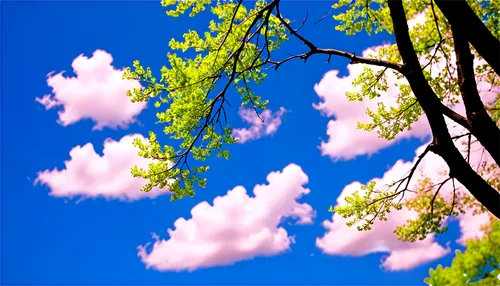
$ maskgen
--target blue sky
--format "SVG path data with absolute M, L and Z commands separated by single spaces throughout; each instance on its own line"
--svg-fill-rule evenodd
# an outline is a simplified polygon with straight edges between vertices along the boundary
M 179 38 L 188 29 L 205 29 L 207 17 L 171 19 L 165 15 L 165 9 L 155 2 L 35 2 L 9 2 L 1 3 L 2 80 L 1 85 L 1 148 L 1 284 L 289 284 L 410 285 L 421 284 L 429 269 L 440 263 L 449 264 L 452 258 L 450 254 L 404 271 L 389 271 L 380 267 L 381 260 L 389 253 L 373 253 L 357 257 L 324 254 L 314 243 L 326 233 L 321 221 L 333 219 L 327 208 L 334 203 L 345 186 L 355 181 L 365 182 L 376 177 L 381 177 L 399 159 L 411 161 L 422 141 L 416 138 L 404 139 L 369 156 L 362 155 L 350 160 L 333 161 L 329 156 L 322 156 L 319 145 L 328 139 L 326 127 L 330 119 L 312 107 L 321 100 L 313 88 L 329 70 L 340 70 L 340 76 L 347 75 L 346 60 L 334 57 L 328 65 L 325 58 L 313 57 L 305 64 L 299 61 L 289 63 L 269 75 L 264 84 L 255 89 L 264 97 L 270 100 L 269 108 L 274 111 L 282 106 L 290 111 L 281 116 L 282 123 L 275 134 L 231 147 L 232 160 L 210 160 L 207 189 L 198 190 L 196 196 L 171 203 L 167 195 L 127 202 L 115 199 L 91 198 L 84 200 L 51 196 L 47 185 L 33 185 L 39 171 L 65 168 L 64 161 L 70 159 L 69 151 L 76 146 L 92 143 L 97 153 L 102 155 L 103 143 L 108 137 L 118 142 L 125 135 L 139 133 L 145 135 L 155 125 L 155 108 L 150 104 L 138 117 L 139 123 L 132 123 L 127 128 L 91 130 L 95 123 L 88 119 L 66 126 L 59 124 L 56 110 L 47 110 L 34 99 L 53 92 L 46 82 L 48 72 L 66 70 L 65 76 L 73 76 L 71 63 L 80 53 L 90 58 L 95 50 L 100 49 L 112 55 L 114 67 L 121 69 L 137 59 L 157 72 L 166 62 L 167 43 L 173 37 Z M 137 247 L 151 241 L 152 232 L 168 240 L 167 231 L 178 217 L 190 218 L 190 209 L 201 201 L 211 201 L 239 184 L 250 192 L 256 184 L 266 184 L 266 176 L 273 171 L 280 171 L 291 163 L 299 165 L 309 178 L 308 188 L 312 191 L 300 200 L 312 206 L 316 212 L 313 225 L 285 225 L 288 234 L 296 236 L 296 243 L 283 253 L 268 257 L 257 257 L 225 266 L 210 267 L 190 272 L 163 272 L 147 268 L 137 255 Z M 393 37 L 386 35 L 348 37 L 334 30 L 332 20 L 304 27 L 303 34 L 313 39 L 317 46 L 341 49 L 359 54 L 367 48 L 391 41 Z M 318 19 L 330 10 L 327 1 L 285 1 L 283 11 L 290 18 L 301 19 L 307 9 L 310 19 Z M 454 241 L 460 235 L 457 224 L 453 223 L 449 232 L 436 240 L 444 246 L 449 240 L 451 249 L 460 248 Z M 246 127 L 237 114 L 237 107 L 232 107 L 230 119 L 234 127 Z M 285 44 L 285 51 L 302 51 L 304 47 L 299 42 Z

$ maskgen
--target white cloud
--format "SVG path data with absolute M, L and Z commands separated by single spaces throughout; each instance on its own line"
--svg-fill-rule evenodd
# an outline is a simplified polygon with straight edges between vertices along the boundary
M 327 229 L 327 233 L 322 237 L 316 239 L 316 244 L 323 252 L 333 255 L 343 255 L 360 256 L 377 252 L 388 252 L 391 254 L 382 262 L 382 266 L 390 270 L 398 270 L 409 269 L 418 265 L 438 258 L 449 252 L 449 250 L 440 246 L 434 241 L 433 237 L 429 237 L 425 240 L 414 243 L 404 242 L 399 241 L 393 232 L 397 226 L 404 224 L 407 220 L 415 218 L 417 214 L 407 209 L 401 209 L 403 210 L 391 212 L 388 216 L 388 220 L 384 222 L 380 221 L 376 221 L 370 231 L 358 231 L 355 226 L 349 227 L 346 224 L 346 220 L 342 218 L 336 212 L 332 217 L 332 221 L 325 220 L 322 225 Z M 411 168 L 413 162 L 404 162 L 400 160 L 388 171 L 384 174 L 383 178 L 375 179 L 378 185 L 383 186 L 383 185 L 399 179 Z M 359 182 L 354 182 L 344 188 L 337 200 L 337 205 L 345 205 L 345 197 L 360 189 L 361 185 Z M 423 162 L 420 164 L 427 164 L 427 162 Z
M 142 135 L 137 134 L 124 136 L 119 142 L 108 138 L 104 143 L 103 156 L 96 153 L 92 144 L 88 143 L 83 146 L 76 146 L 70 152 L 71 159 L 65 162 L 65 168 L 61 170 L 56 169 L 43 171 L 38 173 L 35 183 L 46 185 L 50 188 L 50 195 L 56 197 L 67 197 L 96 198 L 101 197 L 109 199 L 115 199 L 132 201 L 144 198 L 153 198 L 168 193 L 168 189 L 154 189 L 150 192 L 143 192 L 139 190 L 147 181 L 141 178 L 133 178 L 130 172 L 131 167 L 135 165 L 139 167 L 146 168 L 149 161 L 143 158 L 138 155 L 138 149 L 132 145 L 134 138 L 139 138 L 142 140 L 146 140 Z
M 249 197 L 246 190 L 241 186 L 236 187 L 223 196 L 216 197 L 211 205 L 205 201 L 198 204 L 191 209 L 191 219 L 178 218 L 174 223 L 175 230 L 168 229 L 170 239 L 159 240 L 158 236 L 149 253 L 146 249 L 147 245 L 138 247 L 138 254 L 147 267 L 152 267 L 161 271 L 178 271 L 187 270 L 191 271 L 200 268 L 228 265 L 259 256 L 272 256 L 288 250 L 295 239 L 283 228 L 279 226 L 283 219 L 291 217 L 297 219 L 298 224 L 305 224 L 312 223 L 314 212 L 311 206 L 305 203 L 297 203 L 297 199 L 311 191 L 302 186 L 308 183 L 308 177 L 298 165 L 290 164 L 280 172 L 271 172 L 267 177 L 268 185 L 256 185 L 253 190 L 255 197 Z
M 490 213 L 483 213 L 475 216 L 472 212 L 469 212 L 460 216 L 459 224 L 461 235 L 457 240 L 458 243 L 465 245 L 465 242 L 470 239 L 481 239 L 485 234 L 483 230 L 482 231 L 482 226 L 486 225 L 490 223 Z
M 382 261 L 382 267 L 392 271 L 409 269 L 441 257 L 449 252 L 449 248 L 444 248 L 434 241 L 434 237 L 430 236 L 423 240 L 415 243 L 401 242 L 393 232 L 397 226 L 404 225 L 406 221 L 417 217 L 417 213 L 408 209 L 404 208 L 399 211 L 395 210 L 387 215 L 388 221 L 376 221 L 370 231 L 360 232 L 354 227 L 346 227 L 345 220 L 335 213 L 332 217 L 332 221 L 327 220 L 322 223 L 328 232 L 322 237 L 317 239 L 316 244 L 323 252 L 333 255 L 345 255 L 360 256 L 376 252 L 388 252 L 389 256 Z M 438 183 L 444 180 L 446 175 L 443 171 L 449 171 L 446 164 L 439 156 L 429 152 L 419 165 L 409 188 L 410 190 L 415 189 L 420 174 L 425 174 L 434 183 Z M 462 237 L 457 241 L 461 243 L 470 238 L 480 238 L 484 234 L 480 229 L 481 225 L 489 222 L 487 214 L 473 215 L 471 209 L 464 215 L 458 215 Z M 417 149 L 415 159 L 411 162 L 397 161 L 390 170 L 385 173 L 383 177 L 374 179 L 379 187 L 386 185 L 403 178 L 416 162 L 418 155 L 422 153 L 425 148 L 426 144 Z M 482 161 L 493 162 L 489 154 L 483 154 L 481 146 L 476 142 L 471 146 L 472 151 L 470 161 L 472 166 L 478 166 Z M 344 188 L 341 194 L 337 199 L 337 205 L 346 205 L 344 198 L 360 188 L 361 183 L 354 182 Z M 453 186 L 450 181 L 440 190 L 440 194 L 450 203 L 453 198 Z M 462 128 L 448 122 L 452 135 L 456 135 L 466 133 Z M 456 181 L 457 196 L 468 192 Z M 464 137 L 456 142 L 457 148 L 464 149 L 462 144 L 466 142 L 468 138 Z M 413 198 L 413 193 L 406 193 L 404 200 Z
M 367 132 L 356 129 L 357 122 L 370 122 L 370 118 L 366 115 L 366 108 L 376 110 L 378 102 L 382 102 L 387 106 L 395 106 L 399 92 L 395 84 L 403 82 L 389 73 L 387 81 L 390 88 L 378 98 L 361 102 L 350 102 L 345 95 L 346 91 L 356 91 L 350 84 L 362 71 L 365 66 L 359 65 L 348 65 L 349 76 L 338 78 L 338 71 L 329 71 L 314 89 L 323 101 L 313 106 L 327 116 L 335 116 L 327 125 L 328 142 L 321 142 L 321 153 L 335 159 L 351 159 L 359 155 L 372 154 L 404 138 L 425 138 L 430 132 L 426 118 L 422 117 L 412 126 L 413 130 L 400 133 L 393 142 L 378 138 L 377 132 Z M 333 255 L 363 256 L 370 253 L 379 252 L 390 253 L 380 264 L 385 269 L 395 271 L 409 269 L 436 259 L 445 255 L 450 251 L 448 247 L 443 247 L 436 242 L 433 236 L 428 236 L 425 240 L 414 243 L 401 242 L 393 232 L 396 228 L 417 217 L 417 213 L 405 208 L 399 211 L 394 211 L 388 214 L 388 221 L 376 221 L 371 230 L 362 232 L 358 231 L 356 227 L 346 227 L 346 221 L 337 214 L 333 215 L 331 221 L 327 220 L 322 223 L 327 230 L 323 237 L 317 238 L 316 244 L 323 252 Z M 489 222 L 489 214 L 474 215 L 471 209 L 467 213 L 458 217 L 461 235 L 457 241 L 463 244 L 467 239 L 483 237 L 484 233 L 480 227 Z M 409 188 L 413 189 L 418 181 L 419 174 L 424 174 L 429 177 L 431 182 L 438 183 L 445 179 L 443 171 L 449 171 L 446 163 L 437 155 L 429 153 L 420 164 Z M 380 178 L 374 179 L 379 187 L 401 179 L 414 165 L 418 156 L 411 162 L 398 161 Z M 492 102 L 500 91 L 498 87 L 492 88 L 482 80 L 482 75 L 477 75 L 478 87 L 484 104 Z M 473 143 L 470 164 L 476 167 L 481 161 L 492 162 L 491 156 L 483 153 L 479 143 Z M 345 205 L 345 197 L 360 189 L 361 183 L 354 182 L 344 188 L 337 200 L 337 205 Z M 439 191 L 449 203 L 453 198 L 453 185 L 449 182 Z M 464 129 L 446 119 L 452 136 L 465 133 Z M 465 114 L 464 104 L 460 103 L 451 107 L 460 114 Z M 457 195 L 468 194 L 465 188 L 456 182 L 458 188 Z M 380 47 L 375 47 L 363 51 L 363 57 L 373 53 Z M 463 137 L 455 143 L 462 150 L 467 138 Z M 417 149 L 416 155 L 422 154 L 426 144 Z M 412 193 L 405 193 L 405 200 L 413 197 Z M 441 62 L 438 69 L 434 68 L 432 72 L 436 72 L 443 67 Z M 475 66 L 485 62 L 476 60 Z M 423 19 L 420 14 L 415 24 Z M 455 62 L 453 53 L 451 62 Z
M 259 116 L 256 113 L 253 109 L 242 108 L 239 110 L 239 114 L 243 121 L 251 125 L 249 128 L 237 128 L 233 129 L 232 134 L 238 141 L 240 143 L 244 143 L 251 140 L 255 140 L 261 138 L 262 136 L 275 134 L 282 123 L 281 118 L 286 111 L 282 106 L 277 112 L 273 113 L 268 109 L 264 110 Z
M 376 131 L 367 132 L 357 128 L 357 122 L 368 123 L 372 121 L 366 113 L 367 109 L 376 111 L 379 103 L 383 103 L 387 108 L 399 106 L 396 101 L 400 93 L 399 85 L 409 83 L 404 79 L 398 79 L 392 71 L 388 70 L 385 74 L 389 89 L 379 97 L 371 100 L 366 99 L 361 102 L 348 100 L 345 92 L 361 92 L 360 87 L 355 87 L 351 84 L 362 73 L 366 66 L 362 64 L 352 64 L 347 66 L 348 76 L 338 77 L 339 70 L 333 70 L 326 73 L 318 84 L 313 88 L 322 101 L 312 106 L 326 116 L 336 118 L 328 121 L 327 128 L 328 141 L 321 142 L 320 148 L 322 155 L 326 155 L 335 160 L 349 160 L 360 155 L 370 155 L 403 139 L 412 137 L 422 139 L 431 134 L 426 117 L 422 116 L 420 120 L 412 125 L 412 130 L 407 130 L 398 134 L 394 140 L 390 141 L 379 137 Z M 426 13 L 418 13 L 407 23 L 411 29 L 417 25 L 425 22 Z M 365 49 L 362 53 L 363 58 L 378 54 L 379 49 L 385 46 L 381 45 Z M 444 65 L 444 61 L 438 65 L 434 65 L 431 72 L 436 74 Z M 382 67 L 369 66 L 376 72 L 383 71 Z
M 396 101 L 400 92 L 399 87 L 395 84 L 407 84 L 406 81 L 397 79 L 395 75 L 391 71 L 386 72 L 389 89 L 379 97 L 371 100 L 367 99 L 363 101 L 349 101 L 346 95 L 346 92 L 360 91 L 360 87 L 352 87 L 352 83 L 363 71 L 366 65 L 356 64 L 347 66 L 350 75 L 343 77 L 338 77 L 338 70 L 333 70 L 326 73 L 318 84 L 314 85 L 314 89 L 322 101 L 318 104 L 312 106 L 325 115 L 330 117 L 334 116 L 335 119 L 330 120 L 327 126 L 327 134 L 330 138 L 326 141 L 321 142 L 320 149 L 323 155 L 329 156 L 333 159 L 340 159 L 349 160 L 360 155 L 370 155 L 403 139 L 413 137 L 423 139 L 431 133 L 425 115 L 417 122 L 413 124 L 411 131 L 407 131 L 401 132 L 392 142 L 379 137 L 376 131 L 369 132 L 358 129 L 356 124 L 359 122 L 366 123 L 371 122 L 371 118 L 365 113 L 368 108 L 375 111 L 379 102 L 384 104 L 388 107 L 397 107 Z M 377 52 L 380 47 L 375 47 L 364 50 L 362 55 L 366 57 Z M 374 67 L 375 72 L 383 69 Z
M 47 83 L 52 89 L 52 93 L 35 100 L 45 106 L 46 110 L 57 107 L 62 106 L 62 110 L 58 112 L 59 117 L 58 121 L 61 125 L 66 126 L 88 118 L 96 122 L 92 130 L 101 130 L 105 127 L 118 128 L 125 128 L 131 123 L 135 122 L 135 118 L 146 106 L 146 102 L 132 103 L 125 93 L 129 90 L 140 87 L 139 81 L 122 80 L 123 71 L 112 66 L 113 59 L 110 53 L 102 50 L 96 50 L 90 58 L 80 55 L 73 60 L 72 67 L 77 77 L 64 77 L 63 72 L 56 74 L 48 73 Z
M 431 134 L 426 115 L 421 116 L 419 120 L 412 124 L 412 130 L 406 130 L 398 134 L 394 140 L 390 141 L 382 138 L 374 131 L 367 132 L 357 128 L 357 122 L 368 123 L 373 121 L 366 113 L 367 109 L 377 112 L 378 103 L 382 103 L 387 107 L 397 107 L 397 99 L 400 93 L 398 85 L 407 84 L 406 79 L 397 79 L 393 72 L 386 72 L 389 89 L 385 92 L 381 92 L 380 97 L 361 101 L 349 101 L 345 93 L 359 91 L 361 87 L 353 87 L 352 83 L 363 71 L 366 65 L 357 64 L 348 66 L 349 76 L 339 77 L 337 69 L 326 73 L 318 84 L 314 86 L 315 91 L 321 99 L 321 102 L 312 106 L 328 117 L 336 117 L 328 122 L 327 129 L 328 140 L 321 142 L 320 149 L 322 154 L 330 157 L 335 160 L 349 160 L 360 155 L 371 155 L 405 138 L 415 138 L 424 139 Z M 490 85 L 483 81 L 484 75 L 478 74 L 476 78 L 480 94 L 485 102 L 496 96 L 497 90 L 490 90 Z M 445 66 L 445 60 L 443 56 L 441 61 L 432 65 L 431 73 L 437 76 Z M 363 50 L 363 56 L 367 57 L 377 53 L 383 45 Z M 450 107 L 461 115 L 465 114 L 463 104 L 458 104 Z M 475 67 L 484 64 L 484 60 L 475 59 Z M 450 63 L 455 64 L 455 54 L 451 53 Z M 374 71 L 380 71 L 384 68 L 370 66 Z M 415 21 L 422 21 L 422 15 L 418 15 Z M 421 62 L 425 64 L 429 61 L 422 57 Z M 438 51 L 437 56 L 441 56 Z

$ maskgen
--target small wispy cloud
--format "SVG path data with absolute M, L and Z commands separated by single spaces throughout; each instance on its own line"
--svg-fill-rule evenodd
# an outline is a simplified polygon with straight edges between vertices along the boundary
M 257 114 L 257 112 L 252 109 L 242 108 L 239 110 L 239 114 L 242 120 L 251 126 L 247 128 L 237 128 L 233 129 L 232 134 L 238 141 L 238 143 L 244 143 L 252 140 L 256 140 L 264 136 L 272 135 L 272 134 L 276 133 L 282 122 L 281 118 L 287 111 L 284 107 L 280 107 L 280 109 L 274 113 L 269 109 L 264 110 L 261 114 Z

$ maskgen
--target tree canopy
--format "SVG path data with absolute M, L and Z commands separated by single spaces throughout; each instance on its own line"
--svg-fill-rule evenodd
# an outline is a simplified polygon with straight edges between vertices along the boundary
M 450 267 L 443 267 L 440 265 L 435 269 L 429 271 L 430 277 L 426 278 L 425 282 L 433 286 L 448 285 L 463 285 L 467 284 L 476 285 L 495 285 L 500 283 L 497 277 L 500 273 L 500 221 L 494 221 L 488 226 L 487 235 L 480 240 L 470 240 L 466 242 L 467 249 L 463 253 L 457 249 L 456 254 Z
M 367 57 L 336 49 L 319 47 L 300 33 L 302 19 L 289 19 L 281 12 L 279 0 L 254 2 L 195 0 L 183 1 L 163 0 L 162 5 L 167 8 L 167 15 L 173 17 L 186 16 L 195 17 L 202 12 L 213 14 L 206 31 L 186 31 L 182 40 L 170 39 L 168 62 L 155 77 L 149 67 L 143 67 L 138 60 L 124 73 L 124 78 L 141 81 L 142 87 L 128 92 L 132 102 L 154 101 L 158 122 L 164 126 L 163 132 L 178 143 L 163 146 L 155 132 L 150 132 L 148 142 L 135 141 L 141 156 L 152 160 L 148 169 L 132 168 L 132 175 L 149 180 L 142 190 L 151 191 L 154 187 L 167 188 L 173 193 L 172 200 L 195 195 L 195 187 L 205 187 L 207 183 L 204 173 L 210 168 L 204 161 L 211 156 L 229 159 L 230 155 L 225 146 L 236 142 L 226 117 L 230 97 L 240 97 L 242 105 L 254 108 L 257 113 L 265 109 L 269 99 L 254 92 L 252 87 L 265 81 L 267 73 L 285 67 L 287 62 L 298 60 L 306 61 L 311 57 L 324 57 L 328 62 L 336 57 L 351 59 L 350 64 L 364 64 L 365 70 L 352 84 L 362 91 L 345 94 L 352 101 L 374 100 L 390 88 L 387 78 L 391 72 L 400 80 L 396 107 L 379 104 L 377 110 L 367 110 L 372 122 L 358 122 L 358 128 L 376 133 L 389 141 L 424 117 L 428 120 L 433 139 L 405 177 L 387 186 L 378 186 L 373 181 L 346 198 L 347 206 L 331 208 L 362 230 L 368 230 L 376 219 L 385 220 L 388 212 L 406 207 L 419 212 L 418 218 L 395 230 L 400 239 L 407 241 L 423 239 L 429 234 L 443 232 L 448 218 L 470 211 L 479 213 L 487 211 L 500 219 L 499 167 L 500 161 L 500 98 L 497 92 L 493 102 L 483 102 L 479 85 L 498 88 L 500 71 L 499 40 L 500 0 L 433 0 L 429 1 L 375 0 L 340 0 L 333 3 L 335 29 L 348 35 L 385 33 L 394 34 L 395 42 L 379 48 L 376 54 Z M 436 182 L 425 177 L 418 179 L 418 187 L 410 191 L 410 181 L 415 180 L 418 164 L 430 152 L 440 156 L 449 168 L 443 181 Z M 298 41 L 304 48 L 303 52 L 278 59 L 275 52 L 285 41 Z M 475 166 L 469 161 L 472 145 L 482 147 L 488 159 Z M 441 194 L 440 190 L 444 184 L 453 184 L 452 194 Z M 454 107 L 461 103 L 465 106 L 465 114 L 458 113 Z M 452 132 L 449 121 L 460 127 L 459 135 Z M 468 190 L 459 192 L 459 185 Z M 409 22 L 420 17 L 420 21 Z

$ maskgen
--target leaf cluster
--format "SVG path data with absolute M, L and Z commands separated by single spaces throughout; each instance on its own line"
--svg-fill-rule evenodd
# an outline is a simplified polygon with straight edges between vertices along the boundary
M 217 157 L 229 159 L 229 152 L 223 146 L 237 142 L 231 135 L 232 128 L 227 124 L 226 107 L 230 105 L 227 95 L 234 89 L 241 97 L 242 105 L 251 105 L 256 111 L 265 109 L 268 101 L 262 99 L 251 90 L 250 84 L 261 84 L 267 75 L 262 69 L 267 54 L 279 47 L 287 38 L 280 20 L 271 13 L 273 5 L 262 1 L 257 1 L 252 9 L 247 9 L 241 2 L 219 1 L 216 5 L 209 7 L 214 19 L 209 22 L 208 30 L 203 33 L 192 30 L 185 33 L 182 40 L 171 39 L 169 46 L 172 51 L 167 54 L 169 65 L 162 67 L 158 78 L 154 77 L 149 67 L 143 67 L 139 61 L 135 61 L 132 68 L 127 68 L 123 79 L 140 81 L 142 87 L 129 91 L 128 95 L 134 103 L 156 99 L 154 106 L 160 110 L 156 114 L 159 124 L 164 125 L 163 132 L 175 142 L 180 143 L 161 146 L 156 134 L 151 130 L 148 142 L 133 142 L 140 149 L 139 156 L 153 160 L 147 170 L 135 167 L 131 170 L 133 177 L 147 178 L 148 182 L 141 191 L 151 191 L 154 187 L 167 188 L 173 193 L 172 200 L 194 195 L 195 186 L 206 187 L 206 180 L 203 174 L 210 168 L 204 163 L 213 153 Z M 162 5 L 166 7 L 174 7 L 166 12 L 168 16 L 177 17 L 189 12 L 191 17 L 206 10 L 211 1 L 177 1 L 163 0 Z M 190 167 L 188 158 L 201 162 L 195 167 Z M 187 51 L 194 52 L 194 57 L 181 57 Z
M 467 248 L 464 253 L 457 249 L 451 266 L 447 267 L 440 265 L 435 269 L 430 269 L 429 273 L 429 277 L 424 280 L 427 284 L 435 286 L 454 285 L 498 285 L 498 279 L 497 277 L 500 273 L 500 221 L 494 220 L 488 227 L 487 234 L 483 239 L 477 240 L 469 240 L 465 243 Z

